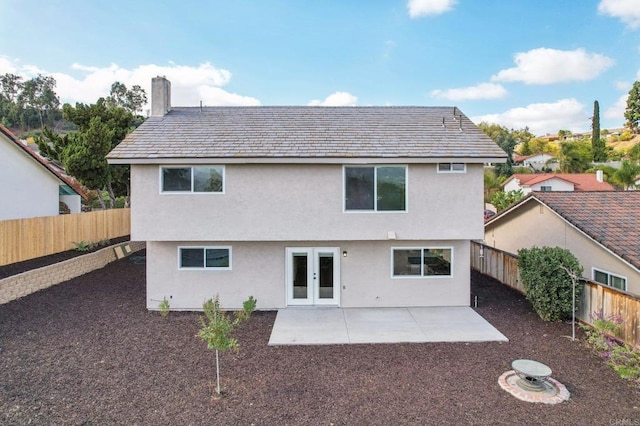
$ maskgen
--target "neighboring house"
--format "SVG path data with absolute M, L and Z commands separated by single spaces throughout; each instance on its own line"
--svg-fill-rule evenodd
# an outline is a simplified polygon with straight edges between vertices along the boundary
M 158 76 L 152 82 L 152 115 L 107 156 L 111 164 L 131 164 L 131 239 L 147 241 L 147 307 L 154 310 L 165 297 L 173 310 L 198 310 L 205 300 L 219 294 L 225 307 L 237 309 L 250 294 L 258 299 L 258 309 L 276 309 L 288 306 L 321 305 L 348 307 L 438 306 L 468 306 L 470 298 L 470 240 L 483 236 L 483 163 L 507 161 L 505 153 L 456 108 L 404 107 L 170 107 L 170 82 Z
M 35 153 L 25 144 L 20 141 L 4 126 L 0 125 L 0 180 L 2 184 L 0 188 L 0 220 L 4 220 L 55 215 L 60 214 L 62 203 L 67 206 L 71 213 L 81 213 L 81 199 L 84 195 L 75 183 L 61 174 L 52 167 L 41 157 Z
M 520 155 L 514 156 L 514 165 L 529 167 L 537 172 L 541 171 L 546 168 L 551 170 L 555 170 L 558 166 L 558 162 L 551 162 L 549 161 L 555 159 L 555 156 L 550 154 L 544 153 L 540 153 L 538 154 L 523 156 Z
M 525 195 L 535 191 L 614 191 L 614 187 L 603 180 L 602 170 L 594 174 L 556 174 L 552 173 L 532 174 L 514 174 L 507 179 L 502 185 L 505 192 L 521 190 Z
M 484 240 L 487 245 L 514 254 L 520 249 L 535 246 L 561 247 L 569 250 L 577 257 L 584 269 L 584 278 L 640 295 L 640 191 L 605 191 L 603 192 L 535 192 L 489 220 L 485 225 L 485 235 Z

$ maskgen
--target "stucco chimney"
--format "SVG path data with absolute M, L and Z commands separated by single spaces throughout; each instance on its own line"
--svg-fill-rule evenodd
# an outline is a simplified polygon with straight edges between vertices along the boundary
M 597 170 L 596 173 L 596 180 L 601 183 L 603 182 L 603 171 L 601 170 Z
M 171 109 L 171 83 L 163 76 L 159 76 L 152 79 L 151 102 L 151 116 L 163 116 Z

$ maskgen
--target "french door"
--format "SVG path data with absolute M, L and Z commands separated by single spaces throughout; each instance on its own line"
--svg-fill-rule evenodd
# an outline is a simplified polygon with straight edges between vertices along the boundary
M 286 248 L 287 264 L 287 304 L 292 306 L 299 305 L 328 305 L 339 306 L 340 285 L 339 280 L 340 276 L 339 265 L 340 267 L 339 249 L 322 247 L 312 248 L 291 248 Z

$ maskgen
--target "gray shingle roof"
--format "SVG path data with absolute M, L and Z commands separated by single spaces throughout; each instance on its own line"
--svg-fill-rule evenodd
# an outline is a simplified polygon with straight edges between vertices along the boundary
M 451 107 L 317 107 L 295 106 L 259 106 L 255 107 L 187 107 L 174 108 L 163 117 L 150 117 L 109 154 L 108 159 L 129 160 L 133 163 L 153 159 L 206 158 L 386 158 L 430 158 L 491 159 L 502 162 L 507 156 L 497 145 L 458 110 Z

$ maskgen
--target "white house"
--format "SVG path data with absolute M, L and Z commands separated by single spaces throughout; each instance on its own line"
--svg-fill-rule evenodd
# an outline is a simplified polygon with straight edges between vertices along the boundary
M 0 220 L 58 215 L 60 211 L 60 203 L 64 202 L 72 214 L 81 212 L 81 192 L 73 182 L 63 176 L 50 166 L 27 146 L 21 142 L 4 126 L 0 125 L 0 183 Z
M 545 167 L 553 170 L 557 169 L 559 163 L 549 161 L 555 159 L 555 156 L 550 154 L 544 153 L 539 153 L 531 155 L 523 156 L 514 156 L 514 162 L 516 165 L 520 165 L 531 168 L 535 171 L 542 171 Z
M 561 174 L 550 173 L 534 174 L 514 174 L 507 179 L 503 184 L 503 188 L 505 192 L 521 190 L 525 195 L 535 191 L 612 191 L 616 188 L 603 180 L 602 170 L 594 174 L 585 173 L 579 174 L 571 174 L 567 173 Z
M 275 309 L 300 305 L 354 307 L 438 306 L 470 306 L 470 240 L 483 237 L 483 163 L 506 161 L 506 154 L 456 108 L 442 107 L 170 107 L 170 82 L 158 76 L 152 83 L 152 115 L 107 156 L 111 164 L 131 164 L 132 239 L 147 241 L 147 309 L 156 309 L 165 297 L 175 310 L 199 310 L 205 300 L 219 294 L 224 306 L 235 310 L 251 294 L 258 299 L 258 309 Z

